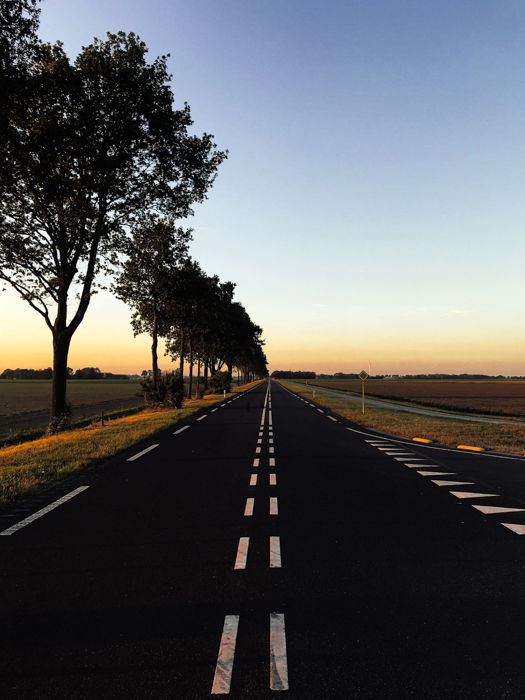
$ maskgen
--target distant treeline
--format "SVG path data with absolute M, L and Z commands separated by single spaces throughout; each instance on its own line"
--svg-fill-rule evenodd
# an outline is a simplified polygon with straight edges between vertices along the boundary
M 384 378 L 401 379 L 431 379 L 469 380 L 524 380 L 525 377 L 521 376 L 496 375 L 476 374 L 454 374 L 437 373 L 433 374 L 417 374 L 395 375 L 390 375 Z
M 279 379 L 315 379 L 316 375 L 315 372 L 307 371 L 280 371 L 273 371 L 271 377 Z
M 52 379 L 53 371 L 51 367 L 39 370 L 31 369 L 5 369 L 0 375 L 0 379 L 26 379 L 30 380 L 35 379 Z M 99 368 L 87 367 L 75 371 L 71 368 L 67 368 L 68 372 L 68 379 L 128 379 L 130 375 L 122 374 L 115 374 L 107 372 L 101 372 Z

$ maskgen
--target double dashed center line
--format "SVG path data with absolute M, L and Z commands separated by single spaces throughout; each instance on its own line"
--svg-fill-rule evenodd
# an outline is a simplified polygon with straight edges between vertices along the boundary
M 270 690 L 283 691 L 289 688 L 284 614 L 270 612 L 269 641 L 270 654 L 269 665 L 269 680 Z M 228 694 L 230 691 L 238 629 L 240 621 L 240 615 L 226 615 L 217 660 L 211 694 Z M 253 458 L 252 468 L 259 469 L 262 460 L 268 459 L 268 466 L 276 467 L 276 456 L 269 457 L 265 455 L 275 454 L 273 427 L 272 405 L 270 389 L 268 382 L 254 454 L 261 455 Z M 282 569 L 281 542 L 279 535 L 269 535 L 268 555 L 269 569 Z M 251 537 L 245 535 L 239 538 L 233 570 L 246 570 L 248 563 L 248 555 Z M 256 504 L 256 497 L 250 494 L 246 499 L 244 510 L 244 517 L 249 518 L 253 517 Z M 276 517 L 279 512 L 278 497 L 273 495 L 269 497 L 267 515 Z M 261 484 L 258 473 L 254 472 L 250 474 L 249 487 L 254 488 Z M 277 476 L 275 472 L 270 472 L 266 484 L 271 487 L 277 487 Z M 268 443 L 266 449 L 264 445 L 266 418 L 268 418 Z

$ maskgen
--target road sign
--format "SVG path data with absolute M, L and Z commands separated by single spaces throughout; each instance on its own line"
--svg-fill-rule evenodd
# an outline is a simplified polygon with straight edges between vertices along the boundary
M 369 376 L 369 374 L 364 370 L 363 370 L 358 374 L 359 378 L 363 381 L 367 379 Z

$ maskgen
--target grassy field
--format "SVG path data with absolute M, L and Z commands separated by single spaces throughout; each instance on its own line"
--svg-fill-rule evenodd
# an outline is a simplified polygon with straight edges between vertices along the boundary
M 482 381 L 440 380 L 382 380 L 368 379 L 366 383 L 366 393 L 381 398 L 385 398 L 397 401 L 406 401 L 431 407 L 496 415 L 525 416 L 525 381 L 500 380 Z M 343 379 L 316 379 L 308 380 L 308 384 L 357 393 L 361 391 L 361 380 Z
M 186 418 L 200 409 L 218 403 L 223 399 L 223 395 L 210 395 L 203 399 L 195 399 L 186 401 L 182 409 L 158 410 L 145 410 L 133 415 L 111 421 L 103 427 L 98 423 L 80 430 L 70 431 L 21 444 L 0 449 L 0 508 L 4 508 L 15 500 L 32 492 L 42 485 L 61 478 L 73 472 L 105 460 L 164 429 Z M 255 382 L 234 389 L 230 396 L 238 391 L 248 389 L 259 382 Z
M 31 411 L 48 410 L 50 402 L 51 380 L 0 380 L 0 415 L 11 415 Z M 84 405 L 91 405 L 105 401 L 136 398 L 140 392 L 140 382 L 128 380 L 68 380 L 68 401 L 73 408 Z
M 343 396 L 331 395 L 317 392 L 314 401 L 320 405 L 327 407 L 353 422 L 362 426 L 411 439 L 417 437 L 430 439 L 454 447 L 460 444 L 472 445 L 507 453 L 525 455 L 525 425 L 508 425 L 477 423 L 463 420 L 441 419 L 370 406 L 366 407 L 366 413 L 362 415 L 360 403 L 346 400 Z M 282 384 L 291 390 L 312 400 L 314 387 L 280 380 Z

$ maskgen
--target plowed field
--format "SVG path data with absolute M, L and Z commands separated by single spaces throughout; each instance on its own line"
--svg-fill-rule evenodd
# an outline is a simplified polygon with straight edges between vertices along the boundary
M 438 380 L 378 380 L 368 379 L 366 383 L 366 393 L 377 397 L 403 401 L 409 401 L 451 410 L 470 410 L 476 412 L 525 416 L 525 381 L 499 380 L 488 381 Z M 361 380 L 343 379 L 315 379 L 307 383 L 334 389 L 359 393 L 361 390 Z

